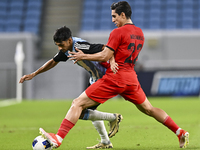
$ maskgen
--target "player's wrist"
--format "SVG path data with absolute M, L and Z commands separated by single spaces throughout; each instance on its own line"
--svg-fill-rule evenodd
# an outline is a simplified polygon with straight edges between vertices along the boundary
M 36 71 L 35 73 L 34 71 L 31 75 L 34 77 L 37 75 Z

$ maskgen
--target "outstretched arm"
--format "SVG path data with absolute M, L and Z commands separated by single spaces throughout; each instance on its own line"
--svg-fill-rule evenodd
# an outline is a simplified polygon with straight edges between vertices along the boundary
M 44 64 L 44 65 L 34 72 L 30 74 L 26 75 L 25 75 L 20 79 L 19 83 L 22 83 L 26 80 L 30 80 L 34 77 L 39 74 L 47 71 L 52 68 L 58 64 L 58 62 L 56 62 L 52 59 L 48 61 Z

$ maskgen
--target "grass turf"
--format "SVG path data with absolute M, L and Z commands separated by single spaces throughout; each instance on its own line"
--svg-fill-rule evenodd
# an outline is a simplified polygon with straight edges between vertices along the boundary
M 0 107 L 0 141 L 2 150 L 31 150 L 31 144 L 34 138 L 39 135 L 39 128 L 42 127 L 48 132 L 56 133 L 65 115 L 71 104 L 71 101 L 62 100 L 56 101 L 23 101 L 22 103 L 5 107 Z M 122 114 L 124 119 L 121 123 L 119 131 L 114 137 L 110 139 L 114 147 L 113 150 L 180 150 L 177 137 L 169 130 L 161 124 L 154 120 L 154 119 L 143 114 L 132 104 L 122 99 L 113 99 L 108 101 L 104 104 L 99 106 L 98 110 L 112 113 L 117 112 Z M 177 124 L 182 128 L 186 130 L 190 133 L 190 143 L 187 149 L 192 150 L 200 150 L 200 109 L 199 110 L 200 102 L 200 98 L 188 98 L 148 98 L 154 107 L 158 107 L 166 111 Z M 80 120 L 65 138 L 59 150 L 80 150 L 85 149 L 85 147 L 94 145 L 98 143 L 98 139 L 100 139 L 97 132 L 90 121 L 86 121 Z M 105 122 L 106 127 L 108 130 L 107 122 Z

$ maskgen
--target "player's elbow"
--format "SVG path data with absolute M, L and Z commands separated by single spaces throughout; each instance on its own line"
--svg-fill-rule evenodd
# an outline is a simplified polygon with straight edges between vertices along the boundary
M 107 62 L 110 58 L 111 56 L 104 52 L 102 52 L 101 56 L 100 60 L 101 59 L 100 61 Z
M 101 60 L 102 59 L 101 61 L 107 62 L 113 55 L 114 52 L 110 50 L 110 49 L 106 47 L 101 53 L 101 58 L 102 56 Z

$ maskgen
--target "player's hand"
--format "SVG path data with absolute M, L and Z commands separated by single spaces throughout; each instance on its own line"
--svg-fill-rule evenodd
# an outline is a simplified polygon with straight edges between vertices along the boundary
M 82 60 L 82 58 L 84 55 L 84 53 L 80 50 L 77 48 L 75 48 L 77 52 L 70 52 L 68 53 L 73 55 L 71 55 L 67 56 L 71 58 L 68 60 L 75 60 L 74 65 L 77 61 Z
M 117 63 L 110 63 L 110 67 L 114 74 L 116 74 L 118 71 L 119 70 L 118 65 Z
M 33 72 L 32 74 L 25 75 L 22 77 L 21 78 L 19 82 L 20 83 L 22 83 L 27 80 L 31 80 L 34 76 Z

